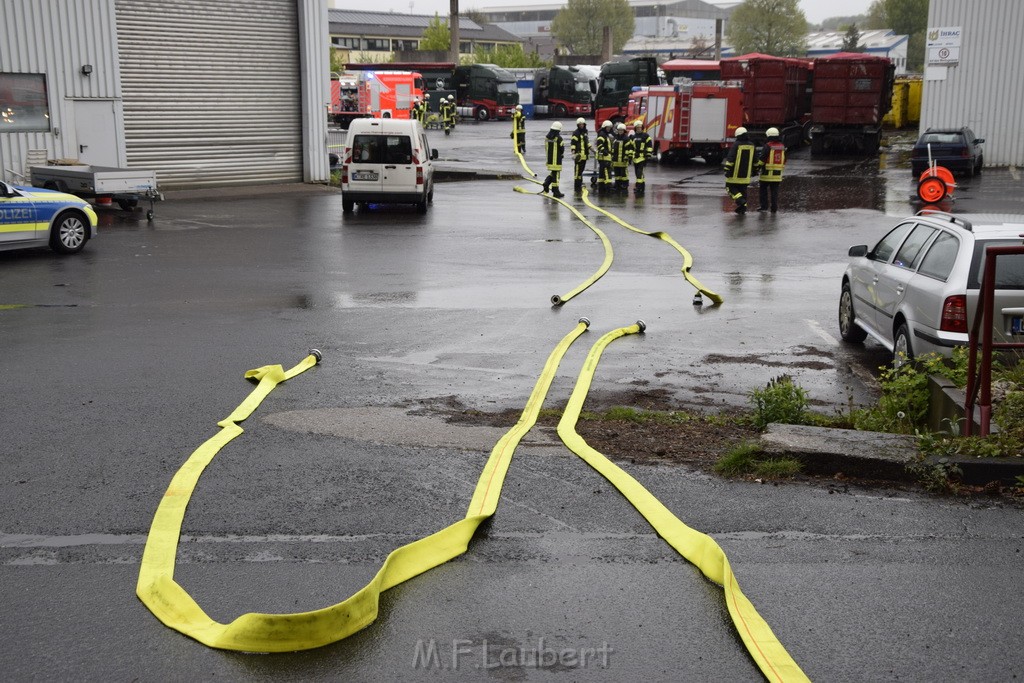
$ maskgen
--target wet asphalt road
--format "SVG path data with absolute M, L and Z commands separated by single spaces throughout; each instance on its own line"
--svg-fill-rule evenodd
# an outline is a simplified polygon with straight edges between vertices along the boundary
M 6 634 L 0 664 L 10 680 L 121 679 L 581 680 L 760 680 L 760 675 L 734 634 L 720 591 L 674 554 L 612 488 L 546 434 L 529 435 L 514 459 L 497 514 L 464 556 L 385 593 L 377 622 L 346 641 L 311 652 L 263 657 L 214 651 L 163 627 L 133 595 L 139 560 L 153 511 L 176 468 L 250 390 L 243 371 L 269 363 L 293 364 L 313 345 L 324 350 L 327 362 L 277 389 L 203 475 L 186 515 L 175 577 L 216 620 L 227 621 L 246 611 L 300 611 L 337 603 L 366 583 L 390 550 L 461 518 L 484 460 L 502 430 L 447 424 L 436 416 L 437 405 L 490 410 L 522 407 L 553 345 L 585 314 L 594 325 L 567 355 L 545 405 L 564 405 L 590 343 L 606 330 L 644 318 L 647 334 L 618 340 L 605 352 L 591 394 L 596 405 L 658 399 L 707 409 L 745 403 L 747 391 L 784 372 L 795 376 L 825 411 L 872 398 L 871 372 L 888 355 L 877 346 L 845 348 L 834 339 L 838 283 L 849 245 L 870 242 L 909 210 L 910 178 L 897 148 L 880 160 L 811 160 L 804 151 L 791 156 L 780 215 L 736 217 L 727 210 L 720 173 L 699 163 L 650 168 L 648 197 L 599 201 L 641 229 L 667 231 L 694 254 L 694 275 L 726 298 L 723 307 L 694 309 L 673 249 L 596 217 L 616 249 L 613 268 L 597 285 L 557 310 L 547 303 L 593 272 L 604 258 L 599 241 L 560 206 L 512 192 L 513 180 L 441 183 L 426 217 L 400 206 L 341 216 L 340 195 L 319 188 L 259 188 L 251 192 L 173 193 L 150 225 L 138 217 L 103 212 L 101 235 L 79 257 L 61 258 L 44 251 L 0 255 L 0 341 L 4 381 L 0 532 L 1 627 Z M 625 465 L 688 525 L 710 534 L 723 546 L 746 593 L 809 677 L 818 681 L 1009 680 L 1024 673 L 1019 641 L 1021 551 L 1020 510 L 896 492 L 723 481 L 676 467 Z M 451 139 L 431 132 L 446 165 L 510 171 L 503 123 L 462 126 Z M 995 168 L 959 188 L 957 209 L 1021 212 L 1019 175 Z M 586 667 L 507 660 L 544 648 L 593 653 Z M 415 661 L 433 639 L 437 661 Z M 529 142 L 529 163 L 539 169 L 539 150 Z

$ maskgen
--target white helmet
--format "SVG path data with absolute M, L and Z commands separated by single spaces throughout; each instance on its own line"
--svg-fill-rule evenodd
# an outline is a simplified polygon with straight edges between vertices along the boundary
M 516 110 L 518 111 L 522 111 L 523 108 L 521 104 L 517 104 L 516 106 Z
M 579 125 L 586 125 L 586 120 L 581 117 L 576 120 L 577 127 Z
M 447 99 L 450 100 L 454 100 L 454 96 L 450 94 L 449 94 Z
M 778 129 L 774 127 L 769 127 L 766 132 L 766 136 L 770 138 L 773 137 L 779 137 L 780 133 Z
M 738 137 L 744 135 L 748 132 L 746 128 L 741 126 L 742 127 L 738 127 L 735 131 L 735 136 Z
M 625 131 L 626 127 L 625 123 L 619 122 L 616 126 L 616 131 Z
M 613 123 L 609 120 L 605 120 L 602 124 L 602 128 L 611 128 Z
M 553 130 L 560 131 L 562 130 L 562 126 L 561 122 L 557 121 L 556 121 L 551 124 L 551 129 Z

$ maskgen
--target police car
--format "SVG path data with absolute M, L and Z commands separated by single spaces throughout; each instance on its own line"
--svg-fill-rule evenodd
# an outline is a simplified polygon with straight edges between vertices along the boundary
M 96 235 L 97 215 L 89 204 L 76 196 L 41 188 L 17 186 L 0 181 L 0 251 L 48 245 L 55 251 L 62 254 L 72 254 L 81 251 L 88 240 Z

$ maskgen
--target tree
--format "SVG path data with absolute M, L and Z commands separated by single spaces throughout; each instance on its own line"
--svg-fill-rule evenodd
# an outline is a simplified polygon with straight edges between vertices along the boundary
M 474 62 L 479 63 L 490 63 L 506 68 L 527 68 L 548 67 L 552 64 L 544 60 L 535 52 L 526 52 L 521 44 L 512 45 L 497 45 L 494 50 L 485 50 L 477 47 L 474 53 Z
M 908 71 L 921 71 L 924 63 L 929 0 L 874 0 L 868 11 L 872 21 L 882 25 L 872 27 L 892 29 L 896 35 L 908 35 L 907 67 Z
M 860 33 L 855 22 L 847 27 L 841 48 L 843 52 L 863 52 L 863 48 L 860 47 Z
M 634 18 L 632 9 L 626 0 L 568 0 L 568 4 L 556 15 L 551 24 L 551 32 L 558 42 L 573 54 L 582 55 L 599 55 L 602 50 L 604 26 L 611 27 L 612 53 L 618 53 L 634 33 Z
M 421 39 L 419 49 L 423 51 L 433 51 L 446 52 L 449 50 L 451 43 L 449 28 L 449 23 L 447 19 L 441 19 L 436 12 L 434 16 L 428 23 L 428 27 L 425 29 Z
M 489 23 L 484 12 L 481 10 L 472 8 L 461 12 L 460 16 L 464 17 L 481 26 L 487 25 Z
M 804 13 L 799 9 L 797 0 L 747 0 L 734 10 L 727 28 L 727 37 L 737 54 L 756 52 L 777 56 L 802 56 L 806 54 L 805 38 L 807 31 L 807 23 Z

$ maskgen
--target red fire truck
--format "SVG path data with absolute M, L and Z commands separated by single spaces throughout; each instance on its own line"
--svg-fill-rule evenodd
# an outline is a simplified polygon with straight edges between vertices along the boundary
M 399 71 L 376 71 L 369 70 L 356 73 L 348 72 L 332 80 L 330 112 L 334 121 L 345 129 L 354 118 L 388 118 L 409 119 L 416 99 L 422 99 L 424 94 L 424 80 L 419 72 Z
M 627 108 L 627 122 L 642 119 L 661 159 L 703 157 L 707 164 L 719 164 L 725 156 L 734 137 L 736 128 L 743 124 L 742 89 L 739 84 L 715 81 L 681 83 L 671 86 L 653 86 L 633 92 L 629 97 Z

